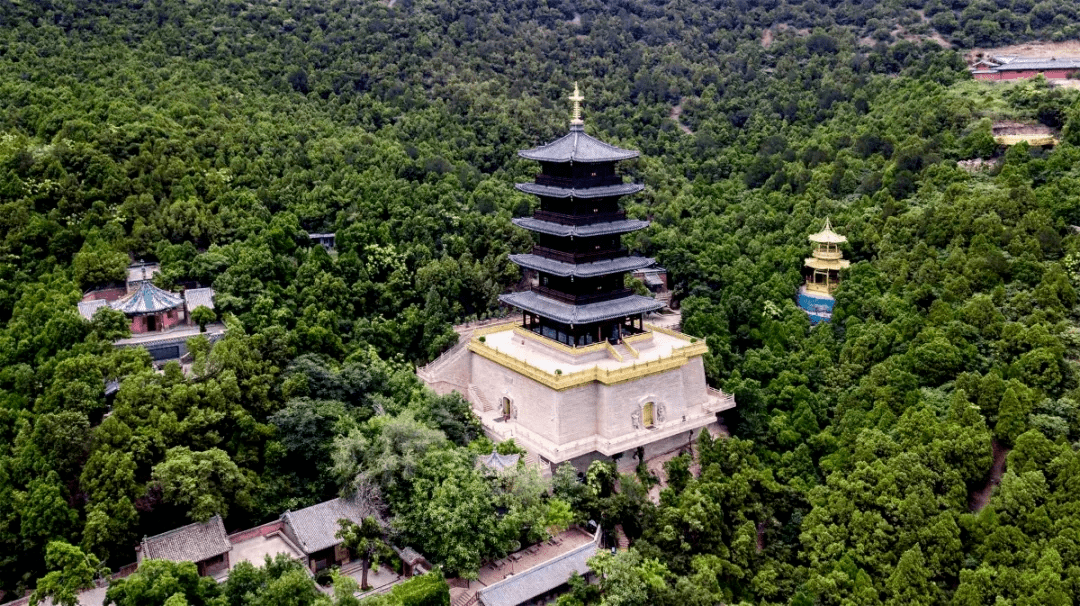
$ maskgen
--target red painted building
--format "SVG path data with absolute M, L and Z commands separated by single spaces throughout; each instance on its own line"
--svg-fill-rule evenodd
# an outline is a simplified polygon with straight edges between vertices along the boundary
M 981 59 L 972 65 L 971 72 L 975 79 L 997 81 L 1030 78 L 1041 75 L 1048 79 L 1066 79 L 1071 74 L 1080 72 L 1080 58 L 1060 58 L 997 57 L 989 59 Z

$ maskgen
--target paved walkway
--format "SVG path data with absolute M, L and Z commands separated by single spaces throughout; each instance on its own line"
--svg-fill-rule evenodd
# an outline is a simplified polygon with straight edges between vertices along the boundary
M 232 550 L 229 557 L 231 569 L 244 560 L 258 567 L 262 567 L 267 557 L 273 558 L 278 554 L 284 554 L 293 559 L 300 559 L 304 556 L 290 543 L 285 540 L 281 535 L 276 533 L 269 535 L 257 537 L 244 541 L 232 543 Z
M 392 584 L 403 578 L 384 564 L 377 567 L 373 566 L 368 570 L 367 581 L 371 589 L 368 591 L 375 591 L 379 589 Z M 353 578 L 359 583 L 361 582 L 363 570 L 360 562 L 356 561 L 342 567 L 340 571 L 343 575 Z M 356 595 L 361 595 L 367 592 L 361 592 Z
M 175 327 L 169 330 L 156 332 L 134 334 L 131 337 L 117 340 L 115 344 L 119 346 L 130 345 L 136 345 L 155 342 L 160 340 L 183 339 L 191 338 L 200 334 L 204 334 L 209 338 L 215 336 L 219 336 L 225 332 L 225 324 L 217 323 L 207 325 L 207 332 L 201 333 L 198 326 L 185 326 Z
M 505 558 L 488 563 L 479 570 L 477 580 L 469 582 L 467 587 L 458 587 L 462 582 L 458 580 L 451 584 L 451 592 L 452 604 L 464 603 L 481 589 L 503 580 L 511 575 L 518 574 L 593 541 L 593 536 L 579 528 L 572 528 L 555 536 L 551 541 L 545 541 L 514 553 Z

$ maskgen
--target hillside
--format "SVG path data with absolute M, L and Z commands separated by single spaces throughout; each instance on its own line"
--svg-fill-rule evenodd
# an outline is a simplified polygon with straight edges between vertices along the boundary
M 973 2 L 619 2 L 359 1 L 232 2 L 0 2 L 0 260 L 0 590 L 20 593 L 63 565 L 45 555 L 49 542 L 64 541 L 115 569 L 133 560 L 137 539 L 220 512 L 229 530 L 248 527 L 357 487 L 380 491 L 397 533 L 452 574 L 473 575 L 482 561 L 542 537 L 548 523 L 601 517 L 624 528 L 634 548 L 606 561 L 612 573 L 593 588 L 577 586 L 563 604 L 917 604 L 1068 603 L 1080 598 L 1077 476 L 1080 235 L 1080 107 L 1076 93 L 1033 81 L 999 87 L 972 81 L 959 51 L 901 38 L 942 36 L 960 48 L 1078 37 L 1075 5 L 1061 1 L 999 5 Z M 643 154 L 626 168 L 647 190 L 629 200 L 628 215 L 654 222 L 625 243 L 665 266 L 683 309 L 683 331 L 708 340 L 707 378 L 738 399 L 731 439 L 697 445 L 701 477 L 676 476 L 653 506 L 640 479 L 599 467 L 580 485 L 571 473 L 556 474 L 553 498 L 539 477 L 501 485 L 475 472 L 471 453 L 490 451 L 463 401 L 423 391 L 412 370 L 456 342 L 453 322 L 498 313 L 496 296 L 520 278 L 507 256 L 531 244 L 509 219 L 529 213 L 532 199 L 512 189 L 537 169 L 515 153 L 564 133 L 573 81 L 584 90 L 586 130 Z M 172 364 L 159 374 L 144 351 L 111 348 L 127 326 L 112 313 L 84 322 L 74 307 L 85 290 L 121 279 L 130 258 L 161 261 L 160 286 L 212 285 L 229 335 L 216 344 L 196 343 L 192 375 Z M 813 328 L 793 302 L 810 233 L 827 217 L 849 238 L 847 271 L 832 323 Z M 1058 147 L 997 147 L 990 128 L 997 119 L 1042 123 L 1061 133 Z M 993 463 L 992 440 L 1009 453 L 1004 474 L 982 511 L 969 510 L 969 496 L 984 488 Z M 337 232 L 336 254 L 308 246 L 307 232 Z M 957 160 L 994 159 L 989 171 L 967 172 Z M 101 386 L 120 379 L 116 398 L 107 400 Z M 440 532 L 437 520 L 470 532 Z

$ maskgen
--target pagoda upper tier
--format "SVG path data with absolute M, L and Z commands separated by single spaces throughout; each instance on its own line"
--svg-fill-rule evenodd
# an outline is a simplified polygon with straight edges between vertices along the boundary
M 624 335 L 643 331 L 643 314 L 662 308 L 653 298 L 633 294 L 623 283 L 625 274 L 652 265 L 654 260 L 630 254 L 622 245 L 620 236 L 649 227 L 648 221 L 627 218 L 619 203 L 620 197 L 643 191 L 642 184 L 624 183 L 615 166 L 617 162 L 638 157 L 638 151 L 621 149 L 586 134 L 580 116 L 580 94 L 575 85 L 574 116 L 568 134 L 550 144 L 518 152 L 521 157 L 540 162 L 541 170 L 534 182 L 516 184 L 518 190 L 538 197 L 541 204 L 531 217 L 515 218 L 514 224 L 535 233 L 536 244 L 530 253 L 510 255 L 511 262 L 536 273 L 536 283 L 531 291 L 503 295 L 500 300 L 523 311 L 523 326 L 540 334 L 572 346 L 589 345 L 603 340 L 618 341 Z
M 593 163 L 602 163 L 615 162 L 635 158 L 640 155 L 638 151 L 622 149 L 599 140 L 585 133 L 583 125 L 571 123 L 570 133 L 548 144 L 531 149 L 519 151 L 519 156 L 524 158 L 541 162 L 566 163 L 572 162 Z

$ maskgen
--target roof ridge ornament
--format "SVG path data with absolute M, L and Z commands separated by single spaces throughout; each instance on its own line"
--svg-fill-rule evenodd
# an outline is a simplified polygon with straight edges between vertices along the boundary
M 573 102 L 572 117 L 570 123 L 571 129 L 581 129 L 583 126 L 582 111 L 581 102 L 585 99 L 581 93 L 576 80 L 574 86 L 574 91 L 568 98 Z

